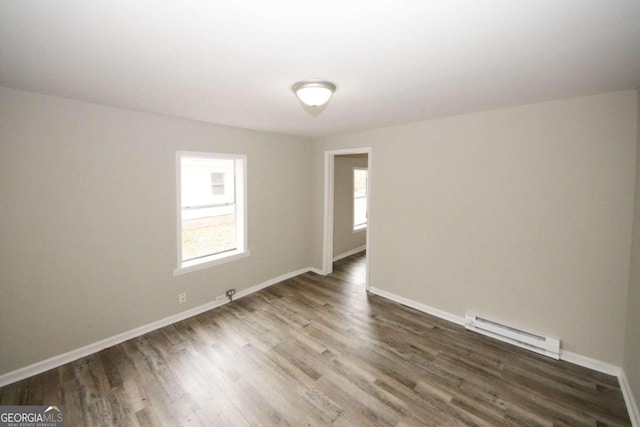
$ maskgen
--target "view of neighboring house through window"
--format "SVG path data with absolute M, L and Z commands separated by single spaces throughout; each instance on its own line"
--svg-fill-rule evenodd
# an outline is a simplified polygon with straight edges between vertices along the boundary
M 211 185 L 212 195 L 221 195 L 225 193 L 225 172 L 211 172 Z
M 244 252 L 245 248 L 244 183 L 245 156 L 236 156 L 201 153 L 179 153 L 179 225 L 180 236 L 179 249 L 179 267 L 186 267 L 217 260 Z
M 364 168 L 354 168 L 353 173 L 354 200 L 353 219 L 353 227 L 354 231 L 366 228 L 367 224 L 367 188 L 368 170 Z

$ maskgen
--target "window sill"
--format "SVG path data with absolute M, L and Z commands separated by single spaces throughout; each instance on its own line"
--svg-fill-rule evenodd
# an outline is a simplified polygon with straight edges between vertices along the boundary
M 238 251 L 228 252 L 199 259 L 185 262 L 182 263 L 180 267 L 173 270 L 173 275 L 176 276 L 199 270 L 208 268 L 246 257 L 247 257 L 251 254 L 247 249 L 243 251 Z
M 352 232 L 355 233 L 359 232 L 364 231 L 366 230 L 367 226 L 366 224 L 362 225 L 361 225 L 354 227 Z

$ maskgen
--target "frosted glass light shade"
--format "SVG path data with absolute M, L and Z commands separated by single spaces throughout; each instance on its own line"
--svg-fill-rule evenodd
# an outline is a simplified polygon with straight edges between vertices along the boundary
M 324 81 L 310 80 L 302 81 L 295 84 L 292 89 L 301 102 L 308 106 L 317 107 L 321 106 L 328 102 L 336 88 L 336 86 L 332 83 Z

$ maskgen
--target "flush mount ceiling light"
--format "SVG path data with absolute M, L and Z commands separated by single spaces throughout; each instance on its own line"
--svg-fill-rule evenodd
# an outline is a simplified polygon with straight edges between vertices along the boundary
M 316 80 L 304 80 L 294 84 L 292 88 L 299 100 L 304 104 L 311 107 L 319 107 L 327 103 L 336 89 L 335 84 L 326 81 Z

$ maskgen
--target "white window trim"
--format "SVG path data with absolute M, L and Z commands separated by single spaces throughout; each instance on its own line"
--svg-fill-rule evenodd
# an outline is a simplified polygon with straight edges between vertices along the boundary
M 249 256 L 247 237 L 247 225 L 248 221 L 247 208 L 247 193 L 246 189 L 247 175 L 247 159 L 246 155 L 227 154 L 202 152 L 178 151 L 176 155 L 176 222 L 177 266 L 173 271 L 174 276 L 211 267 L 229 262 Z M 181 161 L 182 157 L 205 158 L 213 158 L 218 159 L 222 158 L 235 160 L 236 216 L 236 235 L 237 249 L 204 257 L 184 262 L 182 260 L 182 237 L 181 180 Z M 242 219 L 240 224 L 238 218 Z
M 368 210 L 367 213 L 367 222 L 363 224 L 356 225 L 352 224 L 352 233 L 357 233 L 362 231 L 366 231 L 368 223 Z M 367 180 L 366 195 L 364 196 L 367 200 L 367 208 L 368 206 L 368 196 L 369 198 L 368 189 L 368 176 L 369 170 L 368 172 L 368 167 L 353 167 L 353 172 L 352 176 L 355 176 L 355 171 L 358 170 L 362 170 L 367 171 Z M 352 200 L 354 200 L 353 205 L 355 210 L 355 197 L 352 197 Z M 353 186 L 353 179 L 352 181 L 352 188 Z

